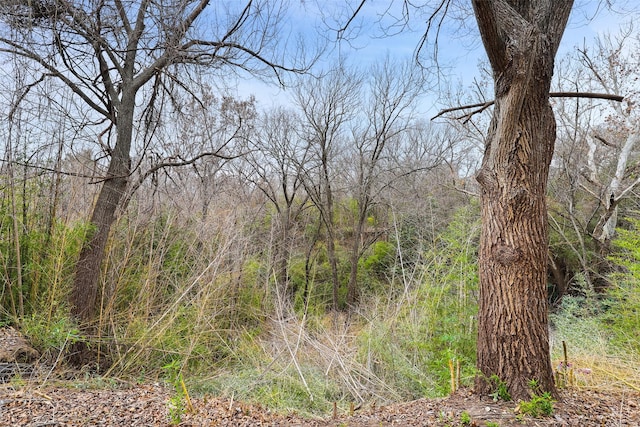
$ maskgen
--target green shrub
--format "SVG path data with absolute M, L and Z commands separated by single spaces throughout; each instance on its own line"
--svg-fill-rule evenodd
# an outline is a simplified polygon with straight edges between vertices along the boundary
M 392 265 L 395 255 L 395 247 L 392 243 L 384 241 L 379 241 L 374 243 L 370 249 L 370 255 L 363 259 L 362 263 L 362 267 L 376 275 L 383 276 L 389 269 Z
M 630 218 L 631 230 L 618 229 L 618 236 L 613 242 L 616 253 L 611 258 L 615 263 L 624 268 L 624 272 L 612 274 L 612 284 L 606 295 L 607 299 L 604 303 L 608 307 L 603 318 L 604 323 L 613 334 L 615 343 L 621 347 L 637 354 L 640 353 L 640 341 L 637 337 L 640 330 L 640 220 Z
M 470 415 L 467 411 L 463 411 L 460 415 L 460 422 L 464 425 L 471 425 L 472 419 Z
M 57 312 L 55 317 L 49 318 L 42 314 L 33 313 L 29 316 L 22 319 L 21 324 L 21 331 L 28 337 L 31 344 L 44 355 L 54 356 L 58 353 L 63 351 L 72 344 L 82 339 L 79 330 L 73 321 L 69 317 Z

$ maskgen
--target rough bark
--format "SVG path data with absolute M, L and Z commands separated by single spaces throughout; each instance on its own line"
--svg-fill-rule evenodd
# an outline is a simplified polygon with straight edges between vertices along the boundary
M 122 110 L 118 116 L 117 123 L 117 140 L 113 151 L 106 178 L 98 195 L 91 217 L 92 232 L 82 249 L 76 267 L 76 273 L 70 300 L 74 317 L 83 322 L 87 322 L 93 319 L 97 309 L 97 299 L 101 266 L 111 228 L 116 219 L 116 212 L 126 191 L 129 179 L 130 169 L 130 150 L 133 132 L 134 94 L 129 102 L 125 98 L 121 104 Z
M 540 390 L 555 393 L 552 368 L 549 356 L 548 305 L 546 287 L 548 248 L 547 206 L 545 200 L 549 167 L 555 144 L 555 119 L 548 100 L 555 55 L 573 2 L 498 0 L 474 0 L 473 5 L 483 42 L 493 70 L 496 100 L 482 164 L 477 179 L 481 187 L 482 230 L 480 248 L 480 295 L 478 323 L 477 367 L 480 373 L 477 377 L 476 388 L 479 393 L 490 393 L 494 385 L 488 379 L 495 375 L 506 384 L 512 397 L 516 399 L 527 399 L 531 396 L 530 380 L 536 380 Z

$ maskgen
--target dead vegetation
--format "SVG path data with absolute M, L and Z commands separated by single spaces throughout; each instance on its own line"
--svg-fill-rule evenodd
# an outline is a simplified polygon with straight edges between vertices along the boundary
M 274 325 L 271 345 L 279 350 L 284 361 L 288 359 L 304 382 L 305 371 L 301 368 L 311 357 L 335 375 L 343 375 L 353 395 L 362 394 L 360 401 L 329 404 L 315 416 L 288 411 L 276 411 L 259 404 L 242 402 L 231 397 L 222 397 L 207 393 L 191 393 L 188 406 L 181 403 L 182 397 L 167 385 L 159 383 L 140 383 L 112 378 L 93 377 L 84 372 L 76 372 L 63 369 L 44 369 L 35 358 L 20 362 L 15 357 L 34 355 L 28 341 L 12 328 L 2 329 L 2 353 L 13 355 L 2 363 L 12 368 L 7 370 L 0 388 L 0 425 L 33 426 L 68 426 L 91 425 L 120 426 L 202 426 L 207 425 L 230 426 L 382 426 L 392 425 L 413 426 L 590 426 L 640 426 L 640 392 L 637 386 L 638 372 L 622 361 L 587 359 L 583 358 L 571 361 L 570 381 L 562 391 L 550 417 L 532 418 L 523 414 L 518 403 L 476 395 L 470 389 L 462 388 L 447 398 L 418 400 L 381 404 L 382 400 L 390 402 L 390 396 L 363 395 L 363 387 L 382 390 L 375 377 L 364 365 L 357 365 L 345 351 L 350 336 L 348 329 L 334 335 L 334 339 L 313 337 L 302 324 L 282 321 Z

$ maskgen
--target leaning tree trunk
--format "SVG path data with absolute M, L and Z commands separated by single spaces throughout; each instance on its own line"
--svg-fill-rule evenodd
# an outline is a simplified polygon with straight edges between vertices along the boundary
M 530 381 L 535 380 L 539 390 L 555 393 L 553 374 L 549 353 L 547 292 L 546 288 L 548 243 L 546 195 L 548 172 L 554 148 L 556 133 L 555 120 L 548 98 L 555 54 L 571 8 L 571 1 L 474 0 L 474 7 L 480 30 L 494 73 L 496 99 L 482 164 L 477 179 L 481 187 L 482 228 L 479 259 L 480 295 L 478 322 L 477 366 L 480 372 L 476 381 L 476 390 L 481 393 L 490 393 L 496 385 L 489 379 L 496 376 L 505 383 L 513 399 L 528 399 L 531 394 Z
M 93 320 L 97 312 L 97 300 L 101 268 L 110 231 L 116 217 L 116 212 L 124 196 L 129 179 L 130 169 L 130 149 L 132 140 L 134 95 L 129 101 L 123 96 L 117 124 L 117 140 L 113 150 L 106 178 L 100 191 L 91 216 L 92 233 L 82 248 L 76 267 L 76 273 L 70 298 L 72 309 L 72 315 L 79 321 L 86 324 Z

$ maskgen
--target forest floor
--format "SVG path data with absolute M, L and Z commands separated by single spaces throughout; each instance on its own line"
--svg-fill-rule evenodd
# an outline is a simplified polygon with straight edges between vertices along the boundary
M 35 352 L 14 329 L 0 329 L 0 426 L 170 426 L 354 426 L 477 426 L 578 426 L 583 427 L 640 426 L 640 391 L 619 387 L 604 389 L 572 388 L 560 390 L 560 400 L 555 402 L 553 414 L 546 418 L 523 417 L 518 411 L 518 404 L 514 402 L 495 401 L 491 398 L 478 396 L 468 389 L 463 389 L 446 398 L 418 400 L 381 406 L 366 404 L 354 409 L 329 408 L 324 416 L 312 417 L 291 413 L 278 413 L 261 406 L 209 395 L 195 395 L 190 398 L 191 408 L 184 398 L 171 389 L 158 383 L 132 383 L 111 378 L 83 380 L 81 372 L 67 377 L 53 371 L 40 371 L 30 364 L 18 360 L 35 356 Z M 175 403 L 182 406 L 176 410 Z
M 276 413 L 257 405 L 209 396 L 192 397 L 193 412 L 186 409 L 178 413 L 180 420 L 175 419 L 173 425 L 190 426 L 386 426 L 529 426 L 640 426 L 640 393 L 628 391 L 605 392 L 573 389 L 561 390 L 561 400 L 555 403 L 553 416 L 538 419 L 518 416 L 516 403 L 499 401 L 480 397 L 465 389 L 443 399 L 425 399 L 376 407 L 367 404 L 352 413 L 339 413 L 334 416 L 331 409 L 325 418 L 302 417 L 294 413 L 288 414 Z M 171 390 L 158 384 L 132 384 L 118 387 L 78 388 L 77 383 L 41 386 L 29 383 L 0 385 L 0 426 L 171 426 L 170 403 L 173 395 Z

